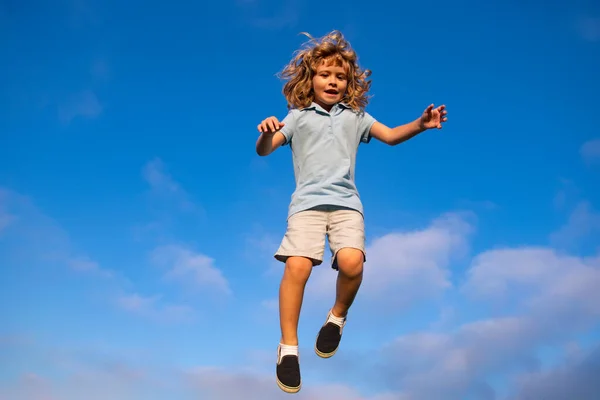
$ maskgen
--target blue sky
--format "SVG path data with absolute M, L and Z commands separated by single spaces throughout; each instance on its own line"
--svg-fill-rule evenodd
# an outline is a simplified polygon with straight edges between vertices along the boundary
M 62 0 L 58 1 L 4 1 L 0 7 L 0 157 L 0 399 L 171 399 L 286 398 L 274 382 L 275 352 L 279 336 L 276 296 L 283 267 L 272 258 L 285 230 L 285 218 L 294 180 L 288 147 L 262 159 L 255 154 L 256 124 L 268 115 L 285 116 L 286 106 L 276 74 L 303 42 L 303 30 L 317 37 L 339 28 L 357 50 L 361 65 L 373 71 L 372 99 L 367 111 L 391 127 L 416 119 L 430 103 L 447 105 L 450 119 L 443 130 L 427 132 L 398 147 L 375 142 L 359 147 L 357 182 L 365 206 L 368 247 L 364 284 L 350 315 L 341 350 L 330 360 L 320 360 L 312 351 L 314 338 L 333 300 L 335 275 L 327 266 L 315 269 L 308 285 L 299 330 L 304 387 L 297 398 L 383 400 L 483 399 L 594 399 L 600 389 L 593 379 L 600 361 L 600 134 L 595 97 L 600 89 L 600 7 L 592 1 L 515 2 L 358 2 L 321 5 L 297 1 L 229 0 L 207 4 L 192 2 Z

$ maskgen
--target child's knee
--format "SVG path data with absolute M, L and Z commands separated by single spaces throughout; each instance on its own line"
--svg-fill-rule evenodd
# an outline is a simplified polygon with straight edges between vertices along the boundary
M 285 266 L 285 270 L 284 275 L 296 281 L 304 282 L 308 280 L 312 271 L 313 266 L 313 262 L 311 259 L 304 257 L 289 257 L 286 261 Z
M 364 254 L 361 250 L 354 248 L 342 248 L 337 252 L 336 256 L 336 260 L 337 266 L 340 272 L 347 276 L 351 278 L 355 278 L 361 276 L 363 271 L 364 258 Z

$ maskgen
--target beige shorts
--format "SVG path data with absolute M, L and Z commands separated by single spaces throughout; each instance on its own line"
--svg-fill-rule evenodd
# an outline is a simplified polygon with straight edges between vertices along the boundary
M 332 269 L 337 269 L 336 256 L 338 251 L 343 248 L 355 248 L 362 251 L 366 260 L 364 219 L 362 214 L 356 210 L 331 206 L 326 206 L 303 211 L 294 214 L 288 218 L 287 229 L 280 246 L 275 254 L 275 258 L 284 263 L 288 257 L 299 256 L 311 259 L 314 266 L 322 264 L 325 248 L 325 238 L 327 237 L 332 255 L 331 262 Z

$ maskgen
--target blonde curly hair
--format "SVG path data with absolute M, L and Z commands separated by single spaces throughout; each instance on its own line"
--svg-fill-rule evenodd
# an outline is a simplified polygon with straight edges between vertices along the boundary
M 347 72 L 348 79 L 346 91 L 342 101 L 356 111 L 365 109 L 369 99 L 367 95 L 372 83 L 366 79 L 372 74 L 370 70 L 360 68 L 356 52 L 352 49 L 349 42 L 345 40 L 341 32 L 335 30 L 317 40 L 309 34 L 302 31 L 310 40 L 304 44 L 302 48 L 296 51 L 293 58 L 278 75 L 283 79 L 287 81 L 282 90 L 288 104 L 288 108 L 301 108 L 308 107 L 314 100 L 314 93 L 312 85 L 312 80 L 318 66 L 324 64 L 345 67 Z

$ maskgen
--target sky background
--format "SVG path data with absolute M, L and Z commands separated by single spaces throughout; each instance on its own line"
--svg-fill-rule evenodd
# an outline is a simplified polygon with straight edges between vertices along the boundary
M 373 71 L 372 99 L 366 111 L 391 127 L 416 119 L 430 103 L 447 105 L 450 117 L 443 130 L 429 131 L 395 148 L 375 141 L 358 149 L 357 182 L 365 207 L 368 251 L 364 283 L 349 316 L 340 351 L 331 360 L 318 359 L 311 347 L 333 301 L 335 274 L 325 263 L 315 270 L 308 284 L 299 331 L 303 388 L 296 399 L 393 400 L 593 400 L 600 396 L 600 136 L 597 97 L 600 87 L 600 5 L 593 1 L 431 1 L 427 3 L 389 1 L 322 3 L 287 0 L 228 0 L 207 3 L 187 1 L 3 0 L 0 11 L 0 400 L 52 400 L 281 399 L 287 396 L 276 387 L 274 373 L 279 330 L 276 296 L 283 266 L 272 258 L 282 237 L 294 180 L 289 147 L 262 158 L 255 155 L 256 125 L 267 116 L 284 117 L 287 111 L 277 74 L 305 39 L 299 32 L 320 36 L 338 28 L 358 52 L 361 65 Z

